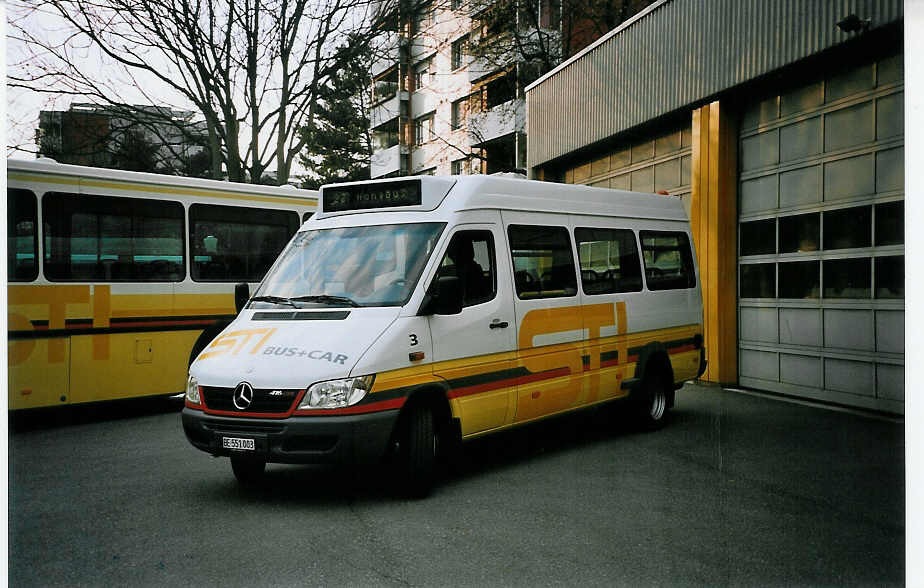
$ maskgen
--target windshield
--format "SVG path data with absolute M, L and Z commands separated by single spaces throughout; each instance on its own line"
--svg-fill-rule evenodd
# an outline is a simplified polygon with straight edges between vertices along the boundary
M 295 307 L 318 306 L 401 306 L 408 300 L 446 223 L 416 223 L 310 230 L 297 234 L 267 275 L 251 301 L 252 308 L 283 305 Z

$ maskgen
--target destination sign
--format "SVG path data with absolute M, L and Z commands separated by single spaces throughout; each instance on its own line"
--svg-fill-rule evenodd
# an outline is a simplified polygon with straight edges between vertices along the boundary
M 328 212 L 336 212 L 417 205 L 422 204 L 421 191 L 421 182 L 417 180 L 403 180 L 395 182 L 368 184 L 361 184 L 323 189 L 323 211 Z

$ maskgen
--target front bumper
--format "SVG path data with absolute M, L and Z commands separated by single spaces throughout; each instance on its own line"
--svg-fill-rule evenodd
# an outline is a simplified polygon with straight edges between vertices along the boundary
M 189 442 L 198 449 L 217 456 L 246 455 L 273 463 L 308 464 L 340 464 L 363 463 L 374 461 L 385 455 L 399 415 L 399 409 L 357 415 L 295 416 L 284 419 L 268 419 L 240 418 L 209 415 L 199 410 L 184 408 L 182 414 L 183 429 Z M 222 437 L 254 439 L 255 451 L 232 450 L 222 447 Z

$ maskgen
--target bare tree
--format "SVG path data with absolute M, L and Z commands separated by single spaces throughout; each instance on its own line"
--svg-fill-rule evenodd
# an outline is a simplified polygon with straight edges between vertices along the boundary
M 518 112 L 514 103 L 504 101 L 515 98 L 522 100 L 527 86 L 653 2 L 655 0 L 473 0 L 475 4 L 472 29 L 468 49 L 473 63 L 487 74 L 477 85 L 481 110 L 495 109 L 495 116 L 515 117 Z
M 320 91 L 340 68 L 343 52 L 336 47 L 347 31 L 353 43 L 366 44 L 377 24 L 366 0 L 230 0 L 224 3 L 207 0 L 41 0 L 13 6 L 8 37 L 28 49 L 24 58 L 10 64 L 8 85 L 45 93 L 68 96 L 121 109 L 127 116 L 135 106 L 124 99 L 127 86 L 154 106 L 162 106 L 168 92 L 184 105 L 200 112 L 206 128 L 209 151 L 214 154 L 211 175 L 217 178 L 226 173 L 230 180 L 260 182 L 269 166 L 275 166 L 277 183 L 286 183 L 307 136 L 298 129 L 313 122 Z M 56 15 L 67 25 L 63 35 L 55 39 L 35 28 L 33 18 L 38 11 Z M 108 64 L 104 69 L 87 65 L 86 53 L 90 51 Z
M 534 79 L 546 73 L 656 0 L 472 0 L 476 3 L 473 12 L 475 21 L 469 49 L 472 54 L 490 66 L 501 67 L 512 62 L 528 64 L 529 70 L 526 74 Z

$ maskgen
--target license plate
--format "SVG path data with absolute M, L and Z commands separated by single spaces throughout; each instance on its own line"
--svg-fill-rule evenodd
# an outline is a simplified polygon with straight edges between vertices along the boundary
M 222 447 L 227 449 L 255 451 L 255 443 L 254 439 L 240 438 L 222 437 Z

